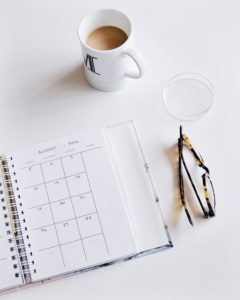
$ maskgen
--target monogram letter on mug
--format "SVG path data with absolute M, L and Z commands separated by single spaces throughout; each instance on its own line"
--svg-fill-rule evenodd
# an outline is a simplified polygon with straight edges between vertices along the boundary
M 96 11 L 86 16 L 81 22 L 78 29 L 78 33 L 80 40 L 84 61 L 84 70 L 86 78 L 91 85 L 99 90 L 108 91 L 114 91 L 123 88 L 127 82 L 128 77 L 138 79 L 143 75 L 145 68 L 143 59 L 132 47 L 132 28 L 131 23 L 127 16 L 121 12 L 110 9 L 105 9 L 103 10 Z M 130 70 L 129 61 L 125 58 L 128 56 L 136 63 L 137 71 Z

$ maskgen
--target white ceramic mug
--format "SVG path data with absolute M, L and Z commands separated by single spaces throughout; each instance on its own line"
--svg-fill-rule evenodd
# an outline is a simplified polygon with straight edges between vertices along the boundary
M 126 84 L 129 77 L 136 79 L 141 77 L 145 71 L 145 67 L 143 59 L 132 47 L 133 43 L 132 28 L 130 20 L 126 15 L 119 11 L 111 9 L 102 9 L 91 13 L 83 18 L 78 28 L 78 33 L 80 40 L 84 62 L 84 69 L 86 78 L 91 85 L 99 90 L 108 91 L 114 91 L 123 88 Z M 103 26 L 111 26 L 118 27 L 126 33 L 128 37 L 124 43 L 118 47 L 110 50 L 97 50 L 90 47 L 85 43 L 90 33 L 97 28 L 102 27 Z M 129 65 L 129 60 L 125 58 L 129 56 L 135 63 L 137 67 L 137 71 L 130 70 Z

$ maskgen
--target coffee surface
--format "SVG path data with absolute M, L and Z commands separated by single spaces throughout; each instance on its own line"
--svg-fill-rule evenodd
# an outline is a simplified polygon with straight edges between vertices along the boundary
M 111 26 L 103 26 L 98 28 L 91 32 L 86 41 L 86 44 L 90 47 L 97 50 L 110 50 L 116 48 L 120 46 L 126 41 L 128 37 L 126 33 L 124 31 L 117 27 Z

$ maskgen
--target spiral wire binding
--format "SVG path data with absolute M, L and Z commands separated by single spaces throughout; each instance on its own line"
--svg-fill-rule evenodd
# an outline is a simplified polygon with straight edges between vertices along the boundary
M 1 196 L 6 194 L 6 199 L 3 197 L 1 197 L 2 208 L 4 212 L 4 217 L 6 220 L 5 226 L 8 227 L 7 234 L 10 235 L 9 240 L 8 240 L 11 245 L 9 250 L 16 253 L 12 255 L 13 265 L 14 270 L 15 268 L 15 277 L 19 277 L 22 276 L 24 281 L 27 283 L 32 281 L 32 273 L 36 273 L 36 269 L 34 267 L 34 262 L 33 255 L 31 249 L 31 245 L 29 241 L 28 229 L 26 224 L 26 220 L 24 216 L 24 212 L 20 194 L 19 193 L 19 188 L 17 185 L 16 173 L 14 169 L 14 166 L 12 157 L 8 158 L 0 157 L 0 161 L 1 165 L 3 181 L 2 186 L 0 186 L 0 192 Z

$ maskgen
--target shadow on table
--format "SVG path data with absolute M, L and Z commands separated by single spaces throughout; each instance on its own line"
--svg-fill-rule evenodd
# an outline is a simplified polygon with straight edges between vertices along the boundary
M 180 196 L 179 186 L 178 169 L 178 149 L 177 144 L 176 144 L 165 150 L 165 153 L 172 166 L 173 182 L 173 192 L 172 205 L 169 217 L 168 216 L 168 220 L 169 226 L 173 229 L 177 227 L 180 221 L 180 217 L 182 213 L 185 214 L 182 204 Z M 183 169 L 184 182 L 185 200 L 192 216 L 197 219 L 202 219 L 202 216 L 197 206 L 197 204 L 195 200 L 194 200 L 196 197 L 191 187 L 184 171 Z M 187 217 L 186 218 L 186 222 L 188 222 Z
M 55 76 L 51 79 L 49 80 L 47 84 L 42 90 L 39 94 L 39 95 L 43 93 L 47 93 L 60 92 L 58 91 L 65 92 L 76 92 L 76 90 L 78 94 L 80 94 L 88 90 L 92 92 L 93 88 L 89 85 L 85 78 L 84 73 L 84 64 L 82 64 L 77 66 L 72 69 L 60 74 Z
M 47 79 L 46 82 L 40 83 L 36 88 L 36 93 L 32 96 L 39 97 L 63 93 L 64 94 L 68 94 L 66 93 L 81 95 L 88 91 L 92 93 L 95 89 L 91 87 L 85 78 L 84 73 L 84 64 L 80 64 L 67 71 L 63 71 L 58 74 L 53 75 L 52 77 Z
M 52 88 L 54 88 L 69 89 L 73 90 L 75 89 L 79 92 L 86 90 L 91 90 L 92 92 L 92 87 L 89 85 L 84 76 L 84 64 L 82 64 L 76 67 L 64 74 L 59 78 L 57 78 L 57 79 L 52 86 Z
M 22 107 L 25 111 L 39 114 L 47 110 L 48 110 L 48 113 L 56 109 L 60 109 L 64 107 L 68 108 L 72 105 L 83 105 L 84 107 L 88 104 L 90 100 L 95 101 L 94 99 L 99 99 L 96 97 L 88 97 L 88 95 L 94 95 L 100 92 L 89 85 L 84 76 L 83 70 L 84 66 L 83 64 L 80 65 L 76 66 L 70 70 L 56 74 L 49 78 L 44 82 L 39 82 L 37 86 L 31 88 L 27 95 L 24 96 L 25 100 Z

